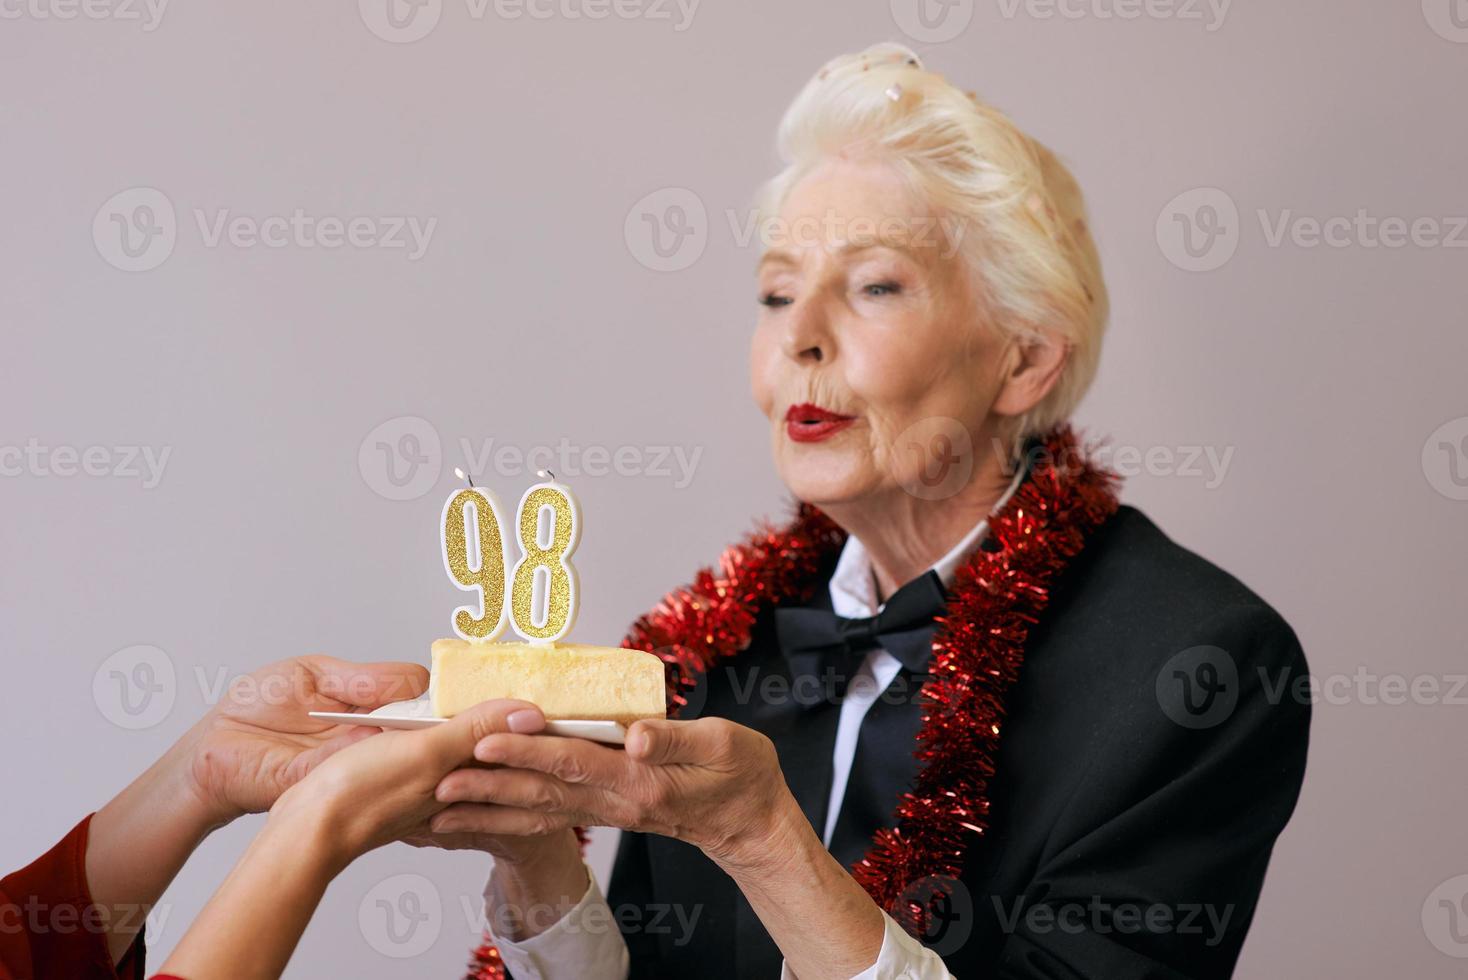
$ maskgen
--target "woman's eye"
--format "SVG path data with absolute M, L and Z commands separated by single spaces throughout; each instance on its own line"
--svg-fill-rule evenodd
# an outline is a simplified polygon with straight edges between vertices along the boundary
M 783 307 L 789 305 L 791 301 L 789 297 L 782 296 L 772 292 L 760 295 L 759 301 L 763 306 L 774 308 Z
M 867 295 L 881 297 L 879 296 L 893 295 L 899 293 L 901 289 L 900 284 L 892 281 L 882 281 L 869 284 L 863 287 L 863 292 Z

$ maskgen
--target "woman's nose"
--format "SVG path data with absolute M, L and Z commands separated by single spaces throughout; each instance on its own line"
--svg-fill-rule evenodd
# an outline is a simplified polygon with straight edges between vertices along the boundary
M 829 319 L 819 302 L 812 300 L 803 300 L 793 303 L 786 320 L 787 328 L 784 340 L 785 353 L 793 360 L 800 362 L 822 362 L 827 360 L 835 353 Z

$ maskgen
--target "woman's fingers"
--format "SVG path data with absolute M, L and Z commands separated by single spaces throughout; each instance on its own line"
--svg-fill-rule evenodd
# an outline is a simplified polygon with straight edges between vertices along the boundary
M 615 790 L 625 784 L 629 762 L 624 752 L 587 740 L 566 737 L 511 734 L 491 734 L 476 744 L 473 755 L 477 760 L 510 768 L 535 770 L 557 778 L 561 782 L 574 785 L 589 785 Z
M 669 719 L 646 719 L 635 722 L 629 732 L 626 745 L 626 754 L 635 761 L 647 765 L 716 765 L 729 761 L 736 752 L 736 746 L 742 730 L 741 726 L 722 718 L 711 717 L 692 721 Z
M 392 701 L 408 699 L 418 696 L 427 688 L 429 673 L 421 664 L 406 662 L 378 662 L 358 663 L 324 655 L 306 655 L 295 660 L 312 675 L 317 692 L 345 705 L 369 708 L 375 708 Z
M 565 826 L 596 827 L 621 827 L 625 829 L 641 829 L 650 817 L 638 803 L 600 787 L 565 782 L 532 769 L 460 769 L 440 780 L 436 800 L 448 804 L 486 804 L 565 816 Z
M 566 814 L 544 812 L 509 806 L 477 803 L 455 803 L 433 817 L 428 825 L 433 834 L 462 834 L 524 836 L 541 836 L 572 826 L 575 822 Z
M 488 804 L 567 816 L 570 825 L 631 827 L 636 825 L 641 815 L 638 805 L 611 792 L 589 785 L 570 784 L 534 770 L 498 768 L 494 769 L 462 769 L 449 774 L 439 784 L 435 798 L 442 803 Z
M 499 699 L 480 703 L 460 713 L 445 723 L 417 733 L 431 749 L 445 769 L 453 768 L 474 759 L 476 745 L 495 733 L 530 732 L 539 731 L 544 725 L 544 718 L 540 709 L 530 702 L 507 699 Z
M 468 802 L 496 804 L 543 811 L 581 810 L 595 791 L 588 787 L 568 784 L 539 772 L 530 770 L 500 768 L 496 769 L 462 769 L 448 774 L 438 785 L 435 798 L 444 803 Z

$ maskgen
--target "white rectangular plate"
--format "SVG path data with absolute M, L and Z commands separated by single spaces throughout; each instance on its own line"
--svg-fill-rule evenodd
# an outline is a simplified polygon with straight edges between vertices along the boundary
M 388 729 L 408 730 L 428 728 L 448 720 L 433 715 L 431 706 L 426 697 L 414 700 L 394 702 L 365 713 L 331 712 L 310 712 L 310 716 L 344 724 L 367 725 Z M 566 737 L 576 737 L 609 744 L 621 745 L 625 743 L 626 728 L 618 722 L 586 720 L 556 720 L 547 722 L 543 733 Z

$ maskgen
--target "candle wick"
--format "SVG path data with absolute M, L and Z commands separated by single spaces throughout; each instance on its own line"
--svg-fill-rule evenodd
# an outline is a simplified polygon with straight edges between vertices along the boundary
M 462 468 L 455 467 L 454 472 L 459 478 L 465 480 L 470 488 L 475 488 L 471 475 L 467 474 Z
M 555 474 L 547 469 L 537 470 L 537 475 L 548 480 L 553 481 L 555 480 Z

